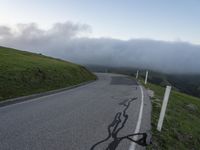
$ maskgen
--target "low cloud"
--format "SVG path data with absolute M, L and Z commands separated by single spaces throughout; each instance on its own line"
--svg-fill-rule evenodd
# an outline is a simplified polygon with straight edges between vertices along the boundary
M 165 72 L 176 73 L 200 73 L 200 68 L 199 70 L 200 62 L 200 46 L 184 42 L 173 42 L 159 41 L 147 39 L 134 39 L 125 41 L 109 38 L 91 38 L 83 37 L 84 34 L 87 34 L 92 31 L 90 26 L 85 24 L 75 24 L 71 22 L 64 23 L 58 23 L 54 24 L 51 28 L 47 30 L 41 29 L 38 25 L 34 23 L 28 24 L 19 24 L 12 28 L 7 26 L 0 26 L 0 45 L 10 47 L 12 47 L 24 50 L 28 50 L 33 52 L 42 53 L 46 55 L 57 57 L 68 60 L 85 65 L 100 65 L 118 67 L 131 67 L 136 68 L 151 69 Z

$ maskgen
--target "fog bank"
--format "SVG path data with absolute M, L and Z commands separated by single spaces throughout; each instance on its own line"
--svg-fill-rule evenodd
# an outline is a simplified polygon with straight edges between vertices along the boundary
M 50 29 L 41 29 L 38 25 L 34 23 L 28 24 L 19 24 L 14 27 L 4 26 L 0 26 L 0 45 L 24 50 L 43 54 L 68 60 L 77 63 L 82 64 L 101 65 L 113 67 L 129 67 L 147 69 L 151 69 L 164 72 L 177 73 L 200 73 L 200 46 L 184 42 L 173 42 L 159 41 L 148 39 L 132 39 L 127 41 L 114 39 L 110 38 L 88 38 L 83 36 L 91 32 L 91 27 L 86 24 L 75 24 L 71 22 L 67 22 L 63 23 L 57 23 L 53 25 Z

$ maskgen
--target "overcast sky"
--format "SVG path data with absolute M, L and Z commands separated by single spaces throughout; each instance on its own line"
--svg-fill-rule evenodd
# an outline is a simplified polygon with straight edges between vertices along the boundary
M 109 37 L 121 39 L 140 38 L 146 38 L 169 41 L 180 40 L 187 41 L 200 44 L 200 4 L 200 0 L 0 0 L 0 24 L 11 24 L 36 22 L 42 27 L 46 28 L 50 27 L 53 23 L 58 22 L 70 21 L 84 23 L 88 24 L 92 26 L 93 31 L 91 36 L 100 37 Z
M 0 45 L 17 48 L 40 53 L 69 60 L 83 64 L 93 64 L 114 66 L 137 67 L 147 68 L 169 72 L 200 72 L 200 29 L 200 1 L 196 0 L 169 0 L 165 1 L 159 0 L 105 0 L 17 0 L 0 0 Z

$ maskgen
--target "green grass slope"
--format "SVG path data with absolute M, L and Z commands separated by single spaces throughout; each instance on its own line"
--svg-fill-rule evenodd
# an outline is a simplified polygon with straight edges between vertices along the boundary
M 21 51 L 9 48 L 0 47 L 0 101 L 11 98 L 37 93 L 75 85 L 86 81 L 93 80 L 97 77 L 83 67 L 72 63 L 57 59 L 37 54 Z
M 200 98 L 198 98 L 179 92 L 172 90 L 169 101 L 164 121 L 162 131 L 160 132 L 159 133 L 156 129 L 159 116 L 161 108 L 163 96 L 164 94 L 165 88 L 162 87 L 155 84 L 147 83 L 146 87 L 154 91 L 156 95 L 152 99 L 152 107 L 153 105 L 152 114 L 152 131 L 153 141 L 152 139 L 153 144 L 146 149 L 159 150 L 184 150 L 193 149 L 195 150 L 200 148 Z

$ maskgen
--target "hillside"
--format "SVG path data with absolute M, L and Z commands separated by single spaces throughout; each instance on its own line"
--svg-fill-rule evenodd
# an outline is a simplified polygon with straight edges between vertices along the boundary
M 178 91 L 191 95 L 198 97 L 200 97 L 200 74 L 167 74 L 156 72 L 151 71 L 149 74 L 148 80 L 152 83 L 157 84 L 161 86 L 171 85 Z M 143 71 L 141 75 L 144 79 L 145 75 L 145 72 Z
M 85 68 L 81 66 L 65 61 L 45 56 L 28 52 L 21 51 L 9 48 L 0 47 L 0 101 L 11 98 L 37 93 L 75 85 L 86 81 L 93 80 L 97 77 L 90 72 Z
M 154 91 L 155 93 L 154 97 L 150 100 L 152 100 L 152 145 L 148 146 L 148 148 L 146 149 L 153 150 L 161 150 L 159 149 L 166 150 L 178 150 L 199 149 L 200 145 L 200 135 L 199 137 L 200 130 L 199 126 L 200 122 L 200 117 L 199 119 L 200 111 L 200 99 L 183 93 L 172 90 L 169 100 L 163 125 L 162 131 L 158 132 L 156 128 L 157 126 L 158 121 L 162 103 L 162 101 L 164 94 L 165 88 L 162 87 L 158 85 L 150 83 L 149 82 L 146 86 L 146 87 Z

